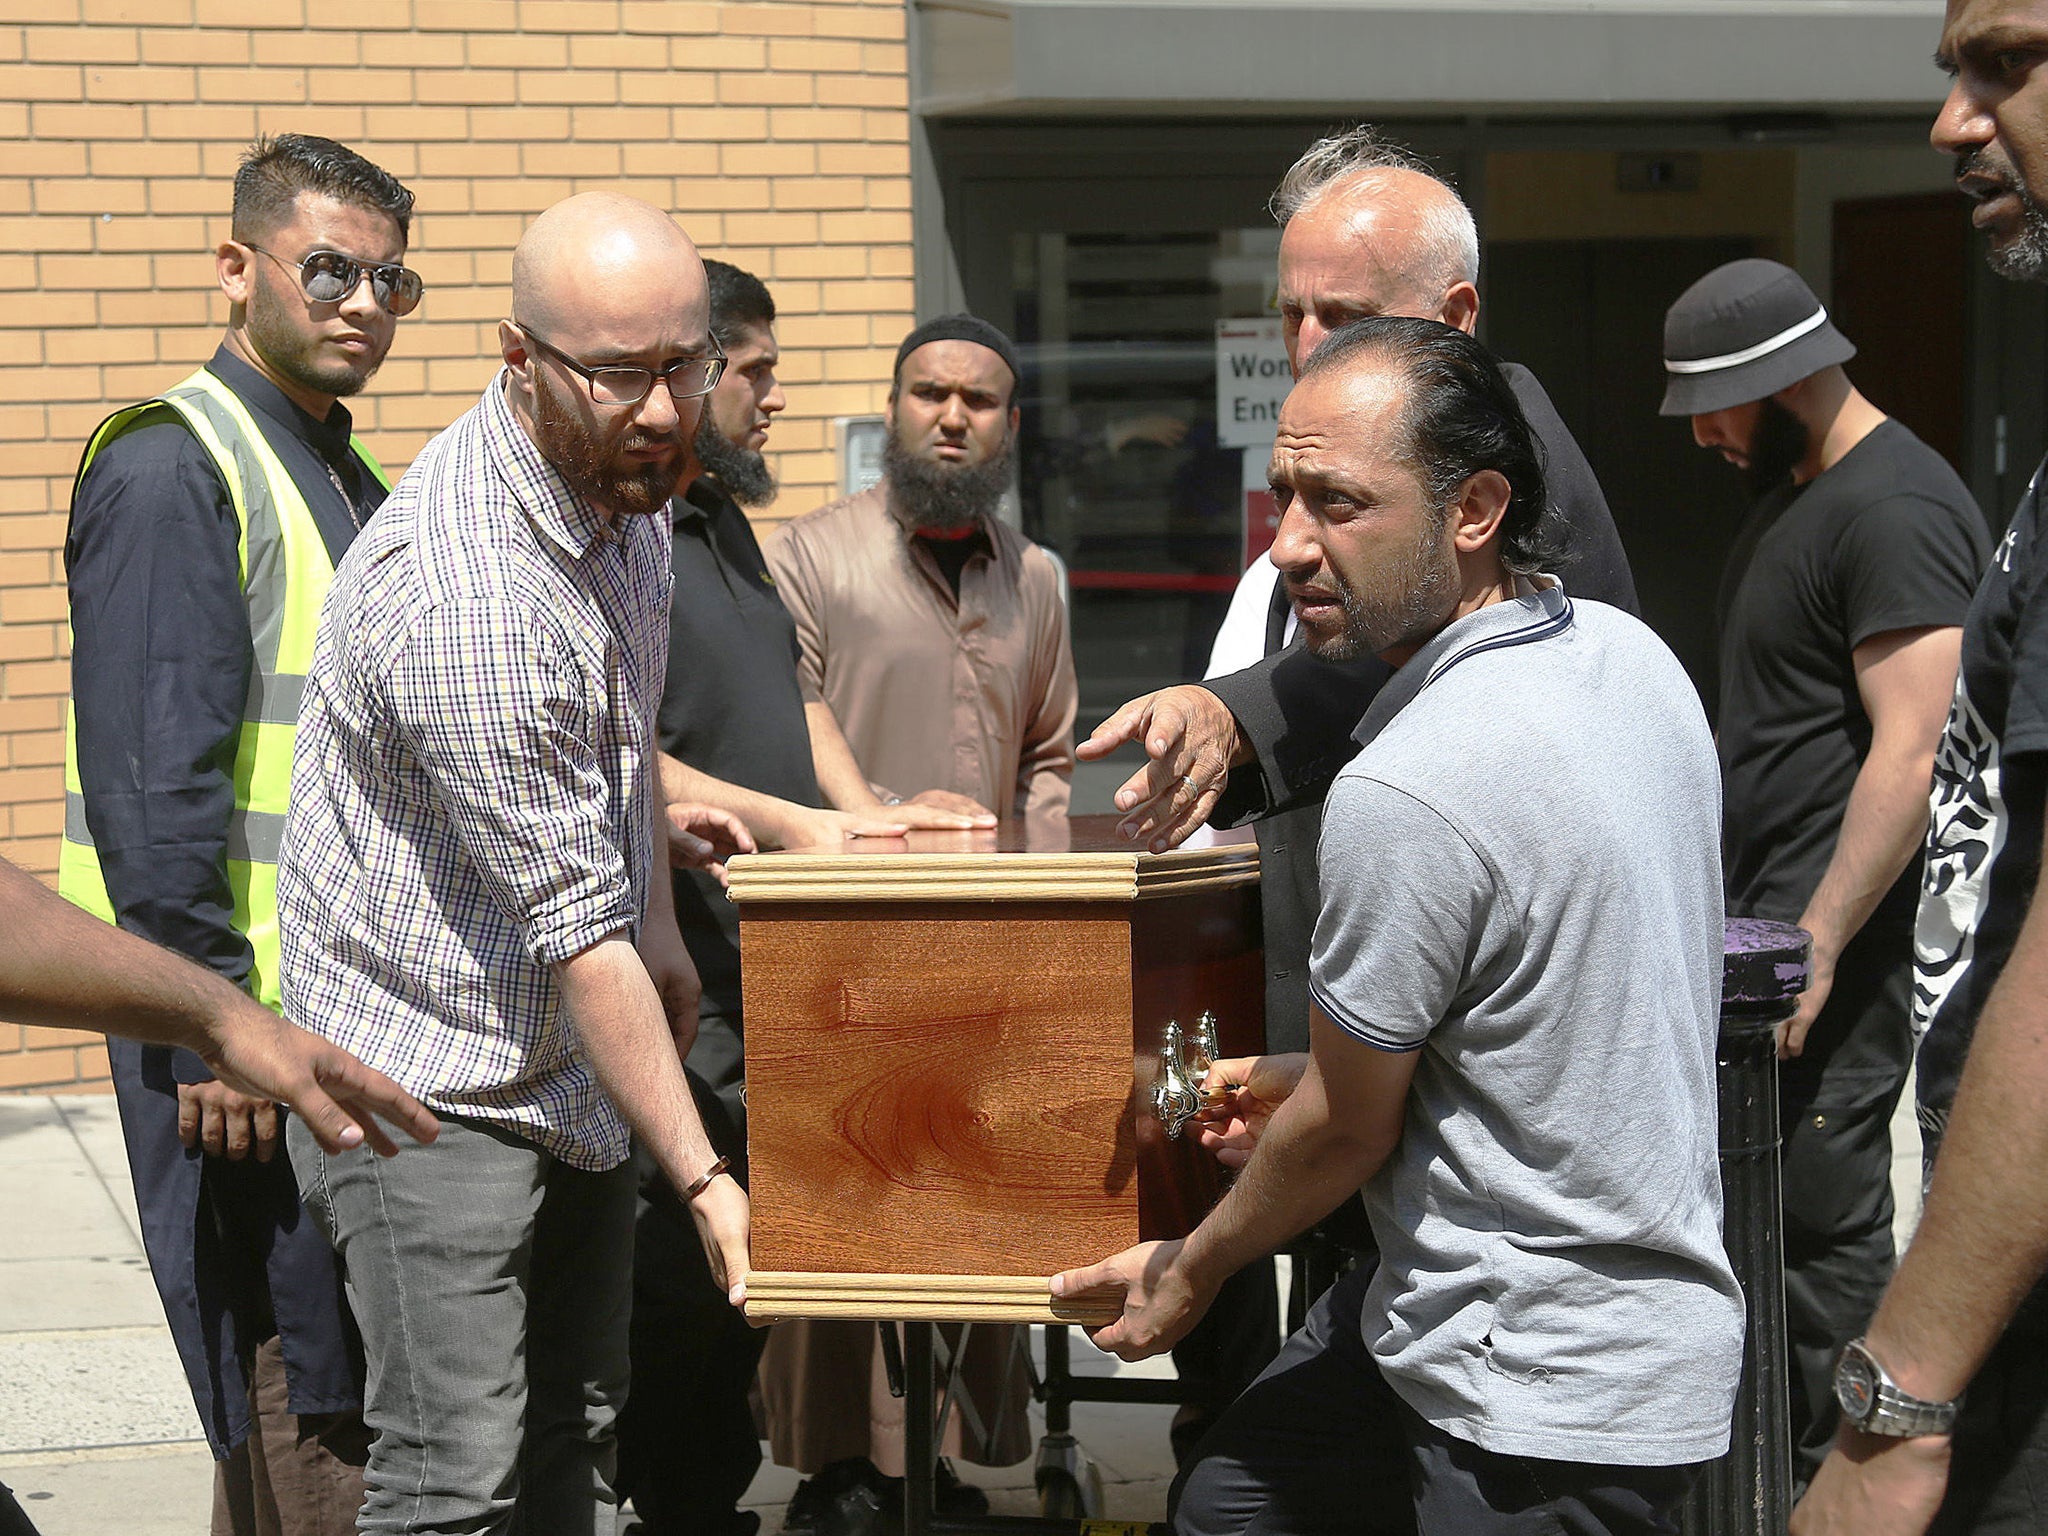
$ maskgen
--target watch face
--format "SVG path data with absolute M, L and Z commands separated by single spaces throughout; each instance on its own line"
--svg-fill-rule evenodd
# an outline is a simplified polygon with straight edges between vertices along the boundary
M 1876 1404 L 1878 1381 L 1871 1362 L 1852 1346 L 1844 1352 L 1838 1363 L 1834 1378 L 1834 1392 L 1844 1415 L 1850 1422 L 1861 1425 L 1869 1416 Z

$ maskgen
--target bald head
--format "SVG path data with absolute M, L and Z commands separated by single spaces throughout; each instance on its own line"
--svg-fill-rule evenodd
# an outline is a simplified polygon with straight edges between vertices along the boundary
M 1404 165 L 1373 165 L 1343 172 L 1303 192 L 1284 223 L 1279 263 L 1279 295 L 1288 352 L 1297 369 L 1326 334 L 1349 321 L 1384 314 L 1439 320 L 1469 333 L 1477 323 L 1477 238 L 1469 212 L 1455 192 L 1433 174 Z
M 1477 283 L 1477 251 L 1471 216 L 1457 193 L 1433 175 L 1402 167 L 1376 167 L 1353 172 L 1327 184 L 1308 199 L 1288 223 L 1283 239 L 1299 225 L 1314 227 L 1322 237 L 1347 241 L 1358 260 L 1372 262 L 1415 292 L 1432 299 L 1457 282 Z
M 689 464 L 689 446 L 702 416 L 706 357 L 713 352 L 705 271 L 691 241 L 666 213 L 634 198 L 602 191 L 573 197 L 546 210 L 529 228 L 513 254 L 513 316 L 499 327 L 507 399 L 516 420 L 574 489 L 611 515 L 658 514 Z
M 529 226 L 514 252 L 512 273 L 513 315 L 565 348 L 621 345 L 626 339 L 617 329 L 646 324 L 654 314 L 672 315 L 697 332 L 706 329 L 708 305 L 703 267 L 691 240 L 667 213 L 638 199 L 609 191 L 574 196 L 548 208 Z

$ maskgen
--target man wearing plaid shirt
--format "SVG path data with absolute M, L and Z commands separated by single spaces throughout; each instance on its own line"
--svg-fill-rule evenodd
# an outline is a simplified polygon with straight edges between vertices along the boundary
M 300 725 L 279 891 L 287 1013 L 377 1065 L 443 1116 L 440 1140 L 392 1158 L 321 1152 L 307 1134 L 291 1145 L 306 1204 L 337 1246 L 365 1341 L 372 1448 L 363 1531 L 496 1532 L 517 1504 L 524 1528 L 556 1535 L 613 1531 L 613 1423 L 624 1391 L 635 1183 L 626 1159 L 630 1126 L 689 1202 L 720 1280 L 738 1301 L 746 1263 L 747 1199 L 714 1159 L 680 1069 L 696 1021 L 697 979 L 672 918 L 663 809 L 650 761 L 667 651 L 670 497 L 721 360 L 708 331 L 705 275 L 687 236 L 660 210 L 614 194 L 584 194 L 541 214 L 514 253 L 512 318 L 499 326 L 504 365 L 475 408 L 429 444 L 338 570 L 325 606 Z

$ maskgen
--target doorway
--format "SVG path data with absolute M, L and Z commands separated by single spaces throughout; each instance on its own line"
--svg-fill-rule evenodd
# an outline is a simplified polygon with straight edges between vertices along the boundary
M 1688 422 L 1657 415 L 1664 389 L 1662 331 L 1665 309 L 1687 286 L 1718 265 L 1756 253 L 1748 238 L 1709 238 L 1510 241 L 1486 248 L 1486 337 L 1496 353 L 1530 368 L 1544 385 L 1601 482 L 1632 566 L 1643 617 L 1679 656 L 1711 712 L 1716 695 L 1715 598 L 1719 575 L 1749 502 L 1736 472 L 1693 443 Z

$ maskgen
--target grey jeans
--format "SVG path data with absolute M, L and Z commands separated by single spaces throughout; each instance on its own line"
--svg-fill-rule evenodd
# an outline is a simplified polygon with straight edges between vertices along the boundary
M 287 1136 L 304 1203 L 336 1247 L 364 1342 L 367 1370 L 365 1420 L 374 1434 L 358 1531 L 489 1536 L 611 1536 L 616 1520 L 614 1426 L 626 1389 L 635 1184 L 629 1163 L 603 1173 L 580 1172 L 524 1139 L 479 1122 L 445 1117 L 431 1147 L 404 1143 L 398 1157 L 383 1160 L 364 1149 L 326 1156 L 294 1116 Z

